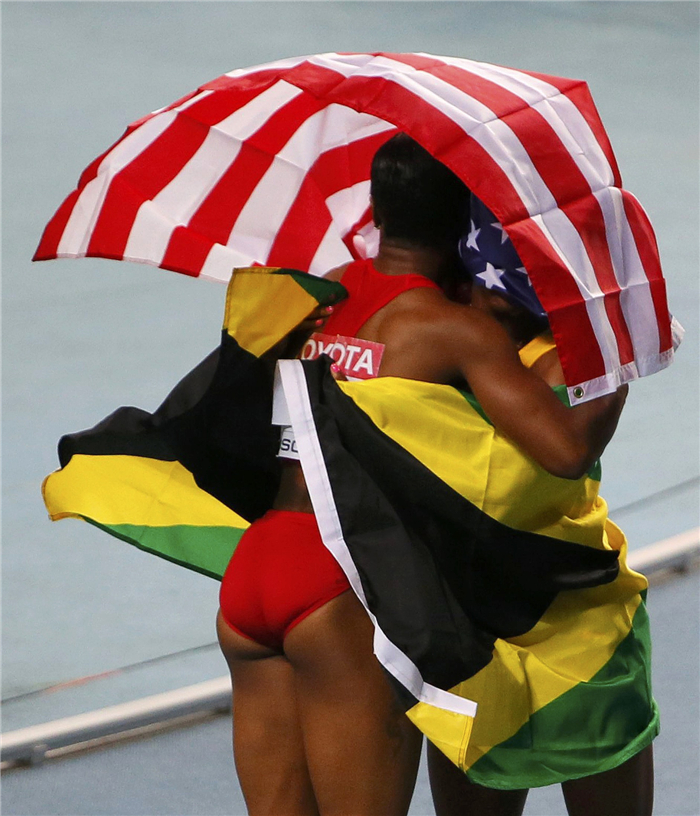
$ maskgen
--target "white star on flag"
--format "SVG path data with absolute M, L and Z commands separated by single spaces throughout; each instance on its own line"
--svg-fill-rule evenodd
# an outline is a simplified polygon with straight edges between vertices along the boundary
M 501 231 L 501 244 L 503 244 L 508 240 L 508 236 L 504 228 L 500 222 L 496 221 L 491 223 L 491 226 Z
M 485 283 L 486 288 L 491 289 L 495 288 L 506 289 L 505 285 L 501 281 L 501 277 L 505 270 L 499 270 L 487 261 L 484 272 L 476 274 L 476 277 L 481 278 Z
M 467 237 L 466 245 L 468 248 L 472 248 L 478 251 L 477 238 L 481 230 L 480 228 L 476 228 L 474 222 L 470 220 L 471 227 L 470 231 Z

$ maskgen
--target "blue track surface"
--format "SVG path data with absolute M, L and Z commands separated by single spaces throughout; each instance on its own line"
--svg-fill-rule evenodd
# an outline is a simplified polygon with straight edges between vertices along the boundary
M 495 2 L 215 3 L 171 2 L 4 3 L 2 7 L 3 91 L 3 698 L 211 643 L 217 584 L 140 553 L 79 522 L 48 523 L 39 492 L 40 480 L 57 465 L 54 445 L 61 434 L 90 426 L 122 403 L 153 410 L 175 381 L 218 343 L 224 288 L 146 267 L 90 259 L 32 265 L 29 261 L 44 225 L 87 164 L 119 136 L 127 123 L 230 69 L 291 55 L 331 50 L 423 51 L 464 56 L 587 80 L 611 138 L 626 185 L 644 204 L 656 228 L 673 311 L 689 332 L 672 369 L 633 385 L 620 428 L 604 459 L 603 492 L 628 534 L 632 549 L 698 525 L 698 4 L 687 2 Z M 226 726 L 218 722 L 5 778 L 5 813 L 232 813 L 233 789 L 213 780 L 229 779 Z M 700 812 L 694 793 L 682 785 L 697 769 L 697 712 L 687 711 L 697 688 L 697 612 L 688 616 L 694 578 L 655 591 L 657 694 L 664 705 L 665 729 L 658 743 L 659 797 L 665 816 Z M 214 650 L 164 660 L 55 693 L 6 704 L 3 731 L 182 686 L 223 674 L 223 662 Z M 171 788 L 182 780 L 186 768 L 192 782 Z M 106 788 L 98 795 L 93 773 Z
M 245 816 L 245 808 L 232 766 L 230 722 L 226 716 L 213 721 L 71 757 L 52 760 L 37 768 L 12 770 L 3 776 L 3 813 L 7 816 L 112 816 L 150 816 L 170 814 Z M 650 589 L 649 603 L 655 647 L 653 671 L 656 694 L 662 715 L 662 732 L 655 744 L 657 772 L 656 816 L 696 816 L 700 811 L 696 769 L 699 765 L 697 680 L 700 669 L 697 652 L 699 601 L 697 571 Z M 552 816 L 565 812 L 559 787 L 532 791 L 525 816 Z M 412 816 L 428 816 L 433 813 L 425 766 L 422 767 L 411 810 Z

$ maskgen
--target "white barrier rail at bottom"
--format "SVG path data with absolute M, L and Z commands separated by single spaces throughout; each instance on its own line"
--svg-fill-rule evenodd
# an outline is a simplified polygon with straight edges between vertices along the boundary
M 7 763 L 19 762 L 33 764 L 41 762 L 48 751 L 70 746 L 188 715 L 205 712 L 231 709 L 231 685 L 229 677 L 225 676 L 172 691 L 154 695 L 130 702 L 13 731 L 0 735 L 0 761 Z M 700 554 L 700 527 L 628 553 L 628 561 L 630 567 L 649 576 L 668 570 L 685 570 Z

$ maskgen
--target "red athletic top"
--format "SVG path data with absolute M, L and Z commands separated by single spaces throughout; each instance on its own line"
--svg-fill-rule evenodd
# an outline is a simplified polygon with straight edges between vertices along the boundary
M 428 288 L 439 289 L 438 285 L 428 278 L 417 274 L 389 275 L 377 272 L 371 259 L 354 261 L 347 267 L 340 281 L 348 291 L 349 297 L 340 303 L 323 328 L 323 334 L 354 337 L 367 320 L 401 293 L 416 288 Z

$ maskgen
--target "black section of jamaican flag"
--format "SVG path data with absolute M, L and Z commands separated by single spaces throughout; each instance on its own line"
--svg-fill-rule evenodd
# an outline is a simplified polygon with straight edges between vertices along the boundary
M 63 437 L 59 443 L 59 461 L 64 468 L 74 454 L 101 455 L 123 455 L 179 462 L 192 474 L 198 486 L 250 522 L 269 510 L 279 485 L 279 465 L 276 455 L 280 433 L 271 426 L 273 363 L 257 356 L 253 348 L 268 350 L 317 306 L 337 303 L 348 295 L 339 282 L 325 280 L 294 269 L 258 267 L 235 270 L 227 292 L 226 313 L 221 345 L 181 381 L 153 414 L 134 407 L 121 407 L 92 429 Z
M 272 374 L 269 365 L 243 349 L 224 331 L 221 346 L 181 380 L 157 410 L 152 414 L 134 407 L 121 407 L 92 429 L 62 437 L 59 443 L 60 466 L 65 467 L 74 454 L 143 456 L 166 461 L 179 460 L 193 475 L 197 485 L 250 522 L 262 516 L 272 504 L 279 482 L 279 466 L 277 458 L 278 430 L 271 426 L 272 397 Z
M 445 690 L 472 676 L 490 661 L 494 639 L 522 635 L 535 625 L 559 591 L 595 586 L 613 581 L 618 573 L 617 554 L 510 528 L 483 513 L 377 428 L 362 410 L 340 390 L 328 372 L 328 361 L 303 362 L 314 418 L 346 544 L 360 576 L 369 606 L 386 636 L 415 662 L 425 681 Z

